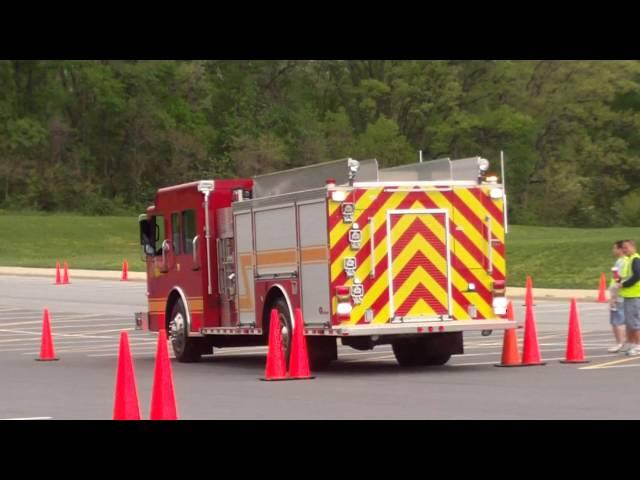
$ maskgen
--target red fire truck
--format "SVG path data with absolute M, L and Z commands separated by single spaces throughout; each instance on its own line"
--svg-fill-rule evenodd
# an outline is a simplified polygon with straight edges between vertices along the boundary
M 379 170 L 377 161 L 346 159 L 243 179 L 204 180 L 158 189 L 154 202 L 140 218 L 140 238 L 147 264 L 148 312 L 136 313 L 136 328 L 146 330 L 166 329 L 178 362 L 193 362 L 217 348 L 265 345 L 268 338 L 270 310 L 278 309 L 287 359 L 292 329 L 304 327 L 312 368 L 322 368 L 337 358 L 337 341 L 359 350 L 373 349 L 376 345 L 390 344 L 400 365 L 442 365 L 454 354 L 463 354 L 463 331 L 490 331 L 516 327 L 506 319 L 505 262 L 506 195 L 498 176 L 488 173 L 489 162 L 481 156 L 456 160 L 444 159 Z M 301 308 L 305 325 L 295 325 L 293 311 Z

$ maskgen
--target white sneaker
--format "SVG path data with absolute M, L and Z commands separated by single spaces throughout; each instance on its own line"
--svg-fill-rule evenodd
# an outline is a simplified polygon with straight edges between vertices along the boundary
M 633 345 L 629 343 L 625 343 L 620 349 L 619 352 L 624 353 L 628 352 L 633 346 Z
M 634 345 L 633 347 L 626 352 L 627 356 L 636 356 L 640 355 L 640 345 Z
M 607 351 L 611 353 L 616 353 L 621 351 L 624 346 L 623 342 L 607 349 L 609 350 Z

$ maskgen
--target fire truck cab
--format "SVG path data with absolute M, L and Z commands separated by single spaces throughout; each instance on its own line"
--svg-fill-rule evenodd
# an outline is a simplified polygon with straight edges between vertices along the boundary
M 243 179 L 204 180 L 158 189 L 154 202 L 139 219 L 141 244 L 147 264 L 148 312 L 136 313 L 136 328 L 150 331 L 167 330 L 177 361 L 193 363 L 216 348 L 267 345 L 271 309 L 278 310 L 287 359 L 293 328 L 304 328 L 312 368 L 322 368 L 337 358 L 337 341 L 363 351 L 382 344 L 390 344 L 400 365 L 438 365 L 446 363 L 452 354 L 463 354 L 463 332 L 516 328 L 516 323 L 506 320 L 504 237 L 506 224 L 505 192 L 496 175 L 488 174 L 489 162 L 479 156 L 457 160 L 445 159 L 379 170 L 377 161 L 346 159 Z M 294 309 L 302 310 L 303 325 L 295 325 Z

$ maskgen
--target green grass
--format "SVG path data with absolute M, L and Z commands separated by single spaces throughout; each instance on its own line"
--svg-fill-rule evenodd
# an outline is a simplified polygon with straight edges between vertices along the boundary
M 524 286 L 527 274 L 532 276 L 534 287 L 547 288 L 559 288 L 598 289 L 601 272 L 605 272 L 610 279 L 610 269 L 614 262 L 611 252 L 613 241 L 630 238 L 640 242 L 640 228 L 577 229 L 573 228 L 510 226 L 506 241 L 507 245 L 507 284 L 511 286 Z
M 5 266 L 40 267 L 55 267 L 56 260 L 68 261 L 70 268 L 106 270 L 119 270 L 122 266 L 122 262 L 126 257 L 131 271 L 145 271 L 145 266 L 141 259 L 141 248 L 138 241 L 139 237 L 137 217 L 96 217 L 66 214 L 44 215 L 23 214 L 19 215 L 0 215 L 0 265 Z
M 119 270 L 126 257 L 131 271 L 145 271 L 138 239 L 137 217 L 94 217 L 66 214 L 42 215 L 19 214 L 0 214 L 0 265 L 7 266 L 42 267 L 54 267 L 56 259 L 67 260 L 71 268 L 110 270 Z M 545 227 L 511 226 L 507 239 L 507 276 L 509 286 L 524 286 L 527 273 L 532 276 L 535 287 L 548 288 L 579 288 L 598 289 L 600 272 L 609 273 L 613 260 L 611 256 L 611 245 L 614 240 L 628 238 L 640 240 L 640 228 L 584 229 Z

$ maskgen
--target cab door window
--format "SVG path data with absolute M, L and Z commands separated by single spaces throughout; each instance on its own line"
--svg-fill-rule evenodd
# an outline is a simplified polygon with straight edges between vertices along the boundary
M 193 253 L 193 240 L 196 235 L 196 225 L 195 210 L 187 210 L 182 212 L 183 240 L 183 245 L 184 253 Z
M 174 254 L 176 255 L 180 254 L 181 250 L 180 245 L 180 215 L 177 213 L 173 213 L 171 216 L 172 240 L 172 249 Z

